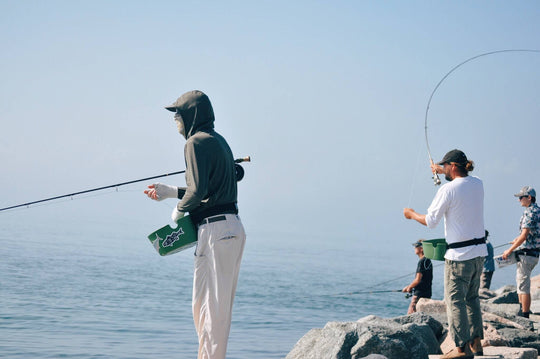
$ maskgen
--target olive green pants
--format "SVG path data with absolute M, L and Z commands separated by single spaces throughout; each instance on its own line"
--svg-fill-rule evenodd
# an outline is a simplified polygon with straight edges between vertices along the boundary
M 469 342 L 478 337 L 483 339 L 483 325 L 479 298 L 478 294 L 484 258 L 482 256 L 464 261 L 459 261 L 445 260 L 445 299 L 447 311 L 449 333 L 454 342 L 457 347 L 463 347 Z

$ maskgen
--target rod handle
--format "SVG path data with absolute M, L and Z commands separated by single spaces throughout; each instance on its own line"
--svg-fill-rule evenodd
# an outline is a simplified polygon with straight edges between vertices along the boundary
M 246 157 L 235 159 L 234 162 L 236 163 L 247 162 L 251 162 L 250 156 L 244 156 Z

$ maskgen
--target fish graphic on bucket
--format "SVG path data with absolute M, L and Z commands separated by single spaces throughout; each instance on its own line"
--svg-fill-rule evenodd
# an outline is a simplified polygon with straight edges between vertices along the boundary
M 162 256 L 170 255 L 185 250 L 197 244 L 197 232 L 189 215 L 187 215 L 176 221 L 178 227 L 172 228 L 169 224 L 151 233 L 148 238 L 158 253 Z

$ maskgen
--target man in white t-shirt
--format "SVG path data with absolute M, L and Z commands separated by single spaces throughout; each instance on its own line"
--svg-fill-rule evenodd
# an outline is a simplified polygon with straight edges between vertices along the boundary
M 450 335 L 455 342 L 456 348 L 442 356 L 441 359 L 464 358 L 472 358 L 476 355 L 483 355 L 481 340 L 483 336 L 482 318 L 478 293 L 484 258 L 488 254 L 484 236 L 483 201 L 484 196 L 483 183 L 479 178 L 467 175 L 474 169 L 474 163 L 468 160 L 466 156 L 462 151 L 455 149 L 447 153 L 439 163 L 430 165 L 433 173 L 443 174 L 449 182 L 440 187 L 425 215 L 420 214 L 409 208 L 404 208 L 404 216 L 408 219 L 412 219 L 430 228 L 435 228 L 444 216 L 445 235 L 448 246 L 445 256 L 445 297 Z

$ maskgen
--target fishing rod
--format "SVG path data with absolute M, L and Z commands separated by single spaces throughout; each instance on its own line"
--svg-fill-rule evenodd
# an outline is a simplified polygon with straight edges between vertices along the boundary
M 402 292 L 402 290 L 374 290 L 363 289 L 363 290 L 354 292 L 334 294 L 329 296 L 336 297 L 353 295 L 362 294 L 383 293 L 398 292 Z M 385 284 L 414 275 L 417 272 L 412 272 L 407 274 L 384 281 L 373 285 L 367 288 L 374 287 L 379 287 Z M 495 249 L 512 244 L 510 242 L 494 246 L 494 250 Z M 445 261 L 437 264 L 433 265 L 433 268 L 437 268 L 445 264 Z
M 363 291 L 359 291 L 347 293 L 342 293 L 333 295 L 334 297 L 339 296 L 346 296 L 362 294 L 370 294 L 383 293 L 400 292 L 401 294 L 402 290 L 397 289 L 399 290 L 381 290 Z
M 100 187 L 81 191 L 63 195 L 48 198 L 30 202 L 7 207 L 0 209 L 0 213 L 2 211 L 28 206 L 35 204 L 54 200 L 63 198 L 70 197 L 111 188 L 115 188 L 126 185 L 150 180 L 184 173 L 187 171 L 183 170 L 181 171 L 173 172 L 144 178 L 110 185 Z M 251 162 L 250 155 L 245 157 L 236 159 L 234 161 L 237 173 L 237 180 L 238 178 L 242 179 L 244 174 L 242 167 L 237 164 L 244 162 Z
M 469 62 L 478 58 L 490 55 L 502 53 L 513 52 L 525 52 L 540 53 L 540 50 L 532 49 L 507 49 L 503 50 L 500 50 L 483 53 L 472 57 L 462 62 L 455 66 L 449 71 L 445 74 L 435 87 L 432 92 L 430 96 L 426 107 L 425 116 L 425 137 L 428 155 L 430 160 L 430 163 L 433 164 L 433 161 L 429 144 L 428 138 L 427 127 L 428 113 L 432 99 L 436 91 L 449 75 L 463 65 Z M 433 180 L 435 185 L 440 185 L 441 182 L 436 171 L 433 176 Z

